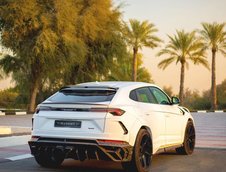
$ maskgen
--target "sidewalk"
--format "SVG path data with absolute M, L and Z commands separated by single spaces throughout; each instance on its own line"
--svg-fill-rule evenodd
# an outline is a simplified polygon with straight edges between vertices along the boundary
M 14 115 L 8 115 L 4 116 L 0 116 L 0 137 L 13 136 L 23 135 L 27 135 L 31 134 L 32 116 L 34 115 L 18 115 L 20 116 Z
M 31 128 L 29 127 L 21 127 L 17 126 L 17 127 L 4 126 L 0 126 L 0 137 L 13 136 L 26 135 L 30 135 L 31 133 Z

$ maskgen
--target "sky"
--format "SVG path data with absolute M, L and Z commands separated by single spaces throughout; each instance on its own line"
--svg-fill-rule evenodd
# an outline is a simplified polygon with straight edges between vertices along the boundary
M 192 31 L 195 29 L 201 29 L 201 23 L 204 22 L 217 22 L 221 23 L 226 22 L 226 0 L 123 0 L 115 0 L 115 3 L 118 4 L 122 3 L 124 4 L 122 8 L 123 14 L 123 19 L 127 22 L 130 18 L 141 20 L 139 21 L 147 20 L 150 22 L 155 24 L 159 31 L 156 35 L 165 41 L 160 48 L 152 49 L 143 48 L 142 51 L 144 58 L 144 66 L 148 69 L 151 74 L 153 78 L 155 83 L 161 87 L 166 86 L 172 86 L 174 94 L 178 94 L 179 90 L 180 70 L 180 65 L 172 64 L 164 70 L 158 68 L 157 65 L 165 56 L 160 57 L 156 57 L 157 52 L 164 47 L 164 43 L 168 42 L 167 34 L 170 35 L 175 34 L 176 30 L 180 30 L 183 29 L 188 32 Z M 185 71 L 185 88 L 188 88 L 192 90 L 197 90 L 201 92 L 205 90 L 210 89 L 211 81 L 211 73 L 212 72 L 201 66 L 194 66 L 191 62 L 189 68 L 189 69 Z M 217 56 L 216 66 L 217 80 L 217 84 L 220 84 L 226 77 L 226 57 L 224 57 L 218 53 Z M 207 56 L 211 65 L 211 55 L 210 50 Z
M 121 10 L 123 13 L 123 19 L 127 21 L 132 18 L 137 19 L 141 21 L 146 20 L 155 24 L 159 31 L 156 35 L 163 39 L 166 44 L 168 41 L 167 34 L 170 35 L 175 34 L 176 30 L 180 30 L 183 29 L 190 32 L 195 29 L 201 29 L 201 23 L 204 22 L 220 22 L 218 23 L 226 22 L 226 0 L 114 0 L 115 5 L 123 3 Z M 173 64 L 163 71 L 157 67 L 158 63 L 165 57 L 156 57 L 157 52 L 164 47 L 164 43 L 160 48 L 152 49 L 144 48 L 142 49 L 144 65 L 148 70 L 150 72 L 155 83 L 161 87 L 166 86 L 172 86 L 174 94 L 178 94 L 179 90 L 180 69 L 180 65 Z M 197 90 L 201 92 L 210 88 L 211 82 L 211 71 L 201 66 L 195 66 L 191 63 L 189 69 L 185 71 L 185 88 L 188 88 L 192 90 Z M 218 53 L 216 62 L 217 84 L 220 84 L 226 77 L 226 57 L 224 57 Z M 12 85 L 11 79 L 8 79 L 0 81 L 0 89 L 6 88 Z M 208 54 L 208 59 L 211 65 L 211 53 Z

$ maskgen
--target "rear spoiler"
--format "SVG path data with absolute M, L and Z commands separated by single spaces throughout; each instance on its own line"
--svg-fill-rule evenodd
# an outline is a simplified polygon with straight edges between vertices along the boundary
M 77 103 L 73 102 L 44 102 L 38 105 L 40 106 L 45 105 L 49 105 L 47 104 L 51 105 L 66 104 L 71 104 L 76 105 L 74 104 L 85 105 L 92 105 L 105 106 L 103 107 L 108 106 L 108 104 L 104 104 L 101 102 L 102 103 L 97 103 L 89 102 L 91 103 L 87 102 L 75 102 Z
M 104 90 L 108 91 L 106 90 L 112 91 L 116 91 L 119 89 L 115 87 L 100 86 L 65 86 L 63 87 L 58 91 L 69 90 Z

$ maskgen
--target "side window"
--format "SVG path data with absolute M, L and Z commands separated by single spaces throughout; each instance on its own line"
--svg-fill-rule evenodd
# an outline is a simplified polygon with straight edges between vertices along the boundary
M 136 94 L 136 98 L 135 102 L 136 101 L 147 103 L 157 103 L 157 102 L 154 97 L 151 93 L 149 89 L 146 87 L 141 88 L 137 89 L 132 91 L 130 95 L 130 99 L 131 98 L 133 93 L 132 92 L 134 91 L 135 94 L 136 92 L 135 96 Z M 132 99 L 134 100 L 133 97 Z
M 171 104 L 169 99 L 167 95 L 159 89 L 155 87 L 150 87 L 150 89 L 152 93 L 156 99 L 159 105 L 160 104 L 165 104 L 167 105 Z
M 134 90 L 130 92 L 129 98 L 135 101 L 139 101 L 137 99 L 136 91 Z

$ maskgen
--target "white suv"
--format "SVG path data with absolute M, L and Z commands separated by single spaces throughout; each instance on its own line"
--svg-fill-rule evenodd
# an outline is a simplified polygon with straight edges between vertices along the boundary
M 155 85 L 141 82 L 90 82 L 62 88 L 56 93 L 39 105 L 34 115 L 32 137 L 29 143 L 31 151 L 39 165 L 46 167 L 55 167 L 60 165 L 64 159 L 69 158 L 82 161 L 91 159 L 102 160 L 108 160 L 121 162 L 123 167 L 129 171 L 145 172 L 149 171 L 152 157 L 152 155 L 163 150 L 168 150 L 165 148 L 176 148 L 177 153 L 190 154 L 193 152 L 195 144 L 195 131 L 193 118 L 190 113 L 186 108 L 178 106 L 180 100 L 175 97 L 169 98 L 165 92 Z

